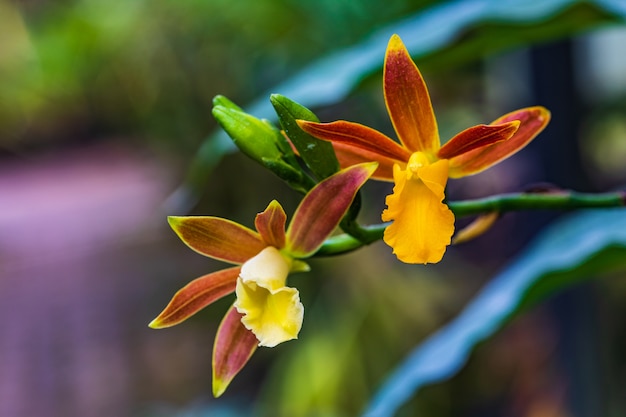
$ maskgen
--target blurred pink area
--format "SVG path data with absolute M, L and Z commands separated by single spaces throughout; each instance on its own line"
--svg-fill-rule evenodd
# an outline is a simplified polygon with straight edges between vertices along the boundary
M 150 360 L 134 341 L 143 337 L 135 329 L 141 329 L 151 336 L 147 327 L 150 318 L 160 310 L 147 300 L 159 280 L 154 271 L 165 263 L 152 258 L 162 258 L 164 236 L 169 236 L 165 216 L 160 207 L 168 192 L 169 185 L 162 162 L 122 147 L 99 146 L 19 159 L 5 160 L 0 163 L 0 316 L 5 317 L 0 327 L 0 415 L 9 417 L 58 416 L 124 416 L 134 406 L 138 382 L 143 378 L 138 361 Z M 146 282 L 152 282 L 153 288 L 146 288 Z
M 13 263 L 23 263 L 23 258 L 39 262 L 49 257 L 57 258 L 82 256 L 87 252 L 131 238 L 141 229 L 151 227 L 150 222 L 155 220 L 154 215 L 166 193 L 163 173 L 159 173 L 156 162 L 132 155 L 129 150 L 103 146 L 29 158 L 0 164 L 0 249 L 3 257 L 10 256 L 9 266 Z

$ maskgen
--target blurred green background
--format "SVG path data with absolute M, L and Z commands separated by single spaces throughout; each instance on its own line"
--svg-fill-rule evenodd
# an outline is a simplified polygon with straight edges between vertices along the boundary
M 268 91 L 285 94 L 312 108 L 322 120 L 350 119 L 393 134 L 382 99 L 381 70 L 388 34 L 400 33 L 428 82 L 443 138 L 522 106 L 543 104 L 554 113 L 550 126 L 523 152 L 481 175 L 449 183 L 450 200 L 519 191 L 541 181 L 592 193 L 622 187 L 626 180 L 626 7 L 623 1 L 418 1 L 390 0 L 144 1 L 138 0 L 0 1 L 0 313 L 5 319 L 0 327 L 0 415 L 12 417 L 55 416 L 359 416 L 389 374 L 416 346 L 455 317 L 492 277 L 506 268 L 546 225 L 558 222 L 559 213 L 531 212 L 505 215 L 488 234 L 470 243 L 451 248 L 441 264 L 426 267 L 400 265 L 381 242 L 346 256 L 312 260 L 313 272 L 294 276 L 290 284 L 298 287 L 307 313 L 300 339 L 272 349 L 260 349 L 220 400 L 211 399 L 211 350 L 215 331 L 232 298 L 222 300 L 176 328 L 156 331 L 147 327 L 176 290 L 193 278 L 224 266 L 191 252 L 168 230 L 165 215 L 204 214 L 223 216 L 252 227 L 254 215 L 277 197 L 290 215 L 301 197 L 268 172 L 225 145 L 210 114 L 212 97 L 221 93 L 259 117 L 270 117 Z M 515 316 L 502 331 L 477 346 L 466 366 L 449 380 L 424 387 L 397 415 L 406 416 L 598 417 L 624 415 L 626 280 L 623 273 L 626 259 L 622 250 L 616 260 L 573 275 L 585 283 L 560 282 L 561 292 Z M 365 185 L 363 222 L 377 222 L 391 185 L 374 183 Z M 579 238 L 595 241 L 599 251 L 610 243 L 590 233 Z M 313 93 L 333 87 L 325 102 Z

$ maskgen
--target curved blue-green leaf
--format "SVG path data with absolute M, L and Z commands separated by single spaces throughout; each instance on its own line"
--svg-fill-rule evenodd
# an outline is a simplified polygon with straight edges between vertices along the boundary
M 335 103 L 343 99 L 366 78 L 382 68 L 385 50 L 388 40 L 393 33 L 399 34 L 411 54 L 421 67 L 454 65 L 508 48 L 535 43 L 573 34 L 590 27 L 613 22 L 626 20 L 626 6 L 623 0 L 456 0 L 445 1 L 382 28 L 358 44 L 332 53 L 318 60 L 281 84 L 273 87 L 245 108 L 246 112 L 263 119 L 276 120 L 269 98 L 271 94 L 278 93 L 309 108 Z M 201 147 L 183 185 L 184 190 L 178 190 L 177 196 L 185 196 L 188 200 L 176 199 L 181 207 L 193 204 L 203 189 L 216 158 L 214 142 L 219 142 L 219 151 L 225 153 L 237 150 L 221 131 L 210 136 Z
M 554 224 L 541 235 L 511 264 L 491 281 L 485 287 L 454 320 L 417 347 L 391 375 L 372 400 L 363 417 L 390 417 L 422 387 L 449 378 L 458 372 L 465 363 L 476 344 L 491 336 L 505 324 L 511 316 L 522 308 L 543 298 L 548 294 L 582 279 L 618 268 L 626 269 L 626 209 L 614 209 L 576 213 Z

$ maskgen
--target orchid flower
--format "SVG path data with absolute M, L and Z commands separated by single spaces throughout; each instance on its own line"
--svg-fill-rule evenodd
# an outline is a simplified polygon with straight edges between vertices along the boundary
M 213 392 L 216 397 L 221 395 L 235 375 L 242 369 L 258 346 L 272 347 L 297 337 L 302 325 L 304 310 L 297 289 L 286 286 L 288 273 L 310 270 L 303 260 L 313 255 L 338 225 L 350 206 L 357 192 L 377 168 L 377 163 L 371 162 L 349 167 L 325 179 L 307 193 L 296 210 L 286 231 L 286 215 L 281 205 L 274 200 L 255 219 L 255 231 L 227 219 L 206 216 L 168 217 L 169 223 L 184 243 L 200 254 L 237 265 L 233 267 L 205 275 L 192 281 L 176 293 L 168 305 L 148 326 L 155 328 L 166 328 L 180 323 L 215 301 L 231 293 L 236 292 L 236 300 L 220 324 L 214 344 L 213 357 Z
M 435 263 L 441 260 L 454 232 L 454 215 L 444 202 L 444 191 L 448 178 L 458 178 L 478 173 L 517 152 L 529 143 L 547 124 L 550 118 L 550 111 L 540 106 L 525 108 L 507 114 L 486 125 L 473 126 L 459 133 L 441 147 L 435 116 L 427 88 L 419 71 L 399 37 L 393 34 L 387 48 L 384 66 L 384 94 L 387 110 L 400 143 L 373 129 L 360 124 L 344 121 L 317 123 L 299 120 L 298 124 L 306 132 L 318 138 L 332 142 L 338 159 L 342 167 L 365 161 L 377 161 L 380 165 L 371 178 L 395 182 L 393 193 L 386 198 L 387 207 L 382 214 L 382 220 L 392 222 L 385 230 L 383 238 L 400 260 L 407 263 Z

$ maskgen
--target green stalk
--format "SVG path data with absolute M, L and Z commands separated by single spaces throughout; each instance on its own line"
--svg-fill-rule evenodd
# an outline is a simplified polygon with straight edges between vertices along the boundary
M 593 194 L 570 191 L 557 191 L 559 192 L 536 193 L 517 193 L 497 195 L 480 199 L 468 200 L 448 203 L 449 207 L 457 218 L 495 212 L 502 213 L 513 211 L 530 210 L 568 210 L 590 208 L 610 208 L 626 206 L 626 192 L 622 191 L 607 193 Z M 353 224 L 353 228 L 358 228 L 358 239 L 348 234 L 336 235 L 328 238 L 316 254 L 316 256 L 325 256 L 342 254 L 353 251 L 365 245 L 381 239 L 388 222 L 374 225 L 360 226 Z

